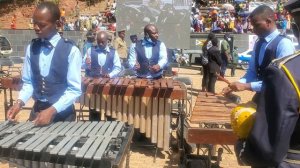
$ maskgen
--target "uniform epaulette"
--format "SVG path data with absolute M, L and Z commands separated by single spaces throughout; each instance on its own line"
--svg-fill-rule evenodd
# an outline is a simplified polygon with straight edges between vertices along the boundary
M 271 62 L 272 67 L 273 66 L 277 66 L 275 67 L 282 68 L 280 67 L 289 61 L 299 56 L 300 56 L 300 50 L 298 51 L 297 51 L 293 54 L 288 56 L 275 59 Z
M 69 44 L 75 45 L 75 42 L 72 40 L 67 38 L 63 38 L 65 43 L 71 43 Z

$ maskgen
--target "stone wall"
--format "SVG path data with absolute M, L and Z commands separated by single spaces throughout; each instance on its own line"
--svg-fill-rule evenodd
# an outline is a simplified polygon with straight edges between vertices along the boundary
M 0 35 L 5 36 L 10 42 L 12 46 L 13 50 L 11 56 L 24 56 L 26 46 L 30 43 L 33 38 L 37 38 L 36 34 L 35 34 L 34 30 L 11 30 L 5 29 L 7 30 L 0 29 Z M 81 39 L 85 37 L 85 32 L 75 31 L 65 31 L 63 36 L 67 38 L 71 39 L 77 44 L 79 44 L 80 40 L 78 39 Z
M 0 35 L 2 35 L 6 37 L 10 42 L 13 48 L 13 53 L 10 55 L 15 56 L 24 56 L 24 52 L 26 47 L 30 42 L 33 38 L 36 38 L 36 33 L 32 30 L 1 30 L 0 28 Z M 249 39 L 247 34 L 234 34 L 234 43 L 233 45 L 238 47 L 239 48 L 239 52 L 242 52 L 248 49 L 248 47 Z M 85 32 L 77 31 L 65 31 L 63 36 L 67 38 L 72 39 L 76 44 L 80 44 L 80 40 L 82 42 L 85 37 Z M 192 50 L 201 50 L 200 45 L 196 45 L 197 41 L 201 40 L 206 39 L 207 35 L 208 34 L 198 33 L 193 33 L 195 34 L 191 34 L 191 36 L 190 45 Z M 224 36 L 221 34 L 216 35 L 220 38 Z

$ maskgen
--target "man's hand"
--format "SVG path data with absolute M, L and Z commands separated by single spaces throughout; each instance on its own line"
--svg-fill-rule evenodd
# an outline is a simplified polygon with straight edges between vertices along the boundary
M 15 116 L 18 114 L 21 109 L 21 105 L 19 103 L 15 103 L 8 111 L 7 113 L 8 115 L 8 120 L 15 120 Z
M 233 90 L 229 87 L 225 87 L 224 89 L 223 87 L 221 94 L 226 95 L 232 92 Z
M 160 67 L 157 63 L 156 65 L 150 66 L 149 70 L 150 68 L 150 71 L 154 72 L 158 72 L 160 69 Z
M 242 83 L 238 82 L 234 82 L 228 85 L 230 86 L 227 86 L 231 89 L 233 90 L 231 91 L 238 91 L 251 90 L 251 86 L 250 83 Z
M 42 126 L 50 124 L 52 121 L 52 120 L 56 114 L 56 109 L 52 106 L 38 113 L 37 114 L 36 118 L 33 122 L 34 124 L 38 126 Z
M 134 70 L 139 70 L 140 68 L 140 64 L 138 63 L 136 63 L 134 67 L 136 69 Z

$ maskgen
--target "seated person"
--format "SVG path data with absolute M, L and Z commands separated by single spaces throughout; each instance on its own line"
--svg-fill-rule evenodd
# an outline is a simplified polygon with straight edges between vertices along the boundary
M 83 60 L 83 65 L 81 66 L 85 69 L 87 69 L 90 71 L 86 71 L 86 76 L 93 77 L 105 77 L 110 78 L 117 77 L 119 73 L 121 70 L 121 65 L 120 61 L 119 56 L 115 49 L 108 47 L 108 35 L 105 31 L 101 31 L 97 33 L 96 42 L 97 40 L 97 46 L 93 46 L 87 50 Z

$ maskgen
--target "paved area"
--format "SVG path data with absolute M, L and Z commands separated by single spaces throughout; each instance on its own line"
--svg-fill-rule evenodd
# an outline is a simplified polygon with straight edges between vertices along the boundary
M 132 144 L 132 149 L 130 153 L 130 168 L 173 168 L 178 167 L 178 154 L 174 151 L 164 152 L 158 150 L 156 160 L 154 160 L 155 152 L 155 148 L 149 144 L 144 141 L 141 142 L 136 142 Z M 195 100 L 197 93 L 201 87 L 201 82 L 202 76 L 200 75 L 200 71 L 198 66 L 191 66 L 193 67 L 181 68 L 179 70 L 179 76 L 189 76 L 193 81 L 193 89 L 194 93 L 193 96 L 193 100 Z M 223 157 L 221 163 L 221 167 L 228 168 L 239 168 L 234 154 L 230 154 L 224 150 Z M 253 93 L 249 91 L 243 92 L 237 94 L 242 97 L 242 102 L 246 102 L 246 101 L 250 100 L 253 95 Z M 3 93 L 1 91 L 0 98 L 0 121 L 4 121 Z M 237 70 L 237 77 L 225 77 L 230 81 L 235 81 L 239 79 L 239 77 L 243 75 L 246 72 L 242 70 Z M 21 121 L 25 121 L 28 117 L 29 111 L 23 111 L 16 117 Z M 216 91 L 219 92 L 227 85 L 223 82 L 217 81 L 216 87 Z M 8 164 L 4 163 L 0 164 L 0 168 L 9 168 Z M 14 92 L 14 97 L 16 97 L 18 93 Z M 29 106 L 33 103 L 29 101 L 28 106 Z M 227 72 L 228 76 L 230 73 L 230 69 Z M 141 146 L 146 144 L 149 146 Z M 232 146 L 229 147 L 233 150 Z

